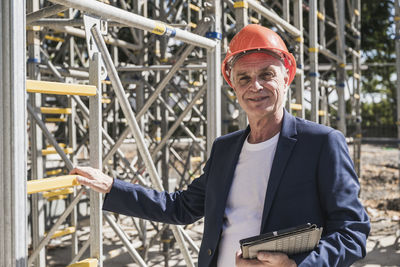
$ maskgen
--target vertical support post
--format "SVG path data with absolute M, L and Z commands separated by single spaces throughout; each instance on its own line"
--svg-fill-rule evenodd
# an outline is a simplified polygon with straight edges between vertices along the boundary
M 165 190 L 169 191 L 169 165 L 168 167 L 169 159 L 169 147 L 167 143 L 161 150 L 162 155 L 161 156 L 161 171 L 163 182 L 163 186 Z M 170 231 L 167 225 L 167 229 L 163 231 L 161 239 L 162 239 L 164 257 L 165 261 L 165 267 L 168 267 L 170 244 L 169 240 L 171 239 Z M 167 109 L 162 105 L 160 106 L 161 114 L 161 136 L 165 136 L 168 131 L 168 120 L 169 114 Z M 167 100 L 168 98 L 168 92 L 165 88 L 162 94 L 164 99 Z
M 323 114 L 321 114 L 321 121 L 320 119 L 321 124 L 326 125 L 327 125 L 327 118 L 328 107 L 327 109 L 328 104 L 327 91 L 327 87 L 323 86 L 322 85 L 320 89 L 321 97 L 321 106 L 320 110 L 321 110 Z
M 354 151 L 354 160 L 356 172 L 360 178 L 362 174 L 361 171 L 361 146 L 362 132 L 361 125 L 362 121 L 361 114 L 361 57 L 360 59 L 361 51 L 361 36 L 358 36 L 355 45 L 355 49 L 359 56 L 354 56 L 355 64 L 355 71 L 353 77 L 354 82 L 355 98 L 356 125 L 356 131 Z M 358 12 L 355 17 L 354 24 L 355 27 L 360 33 L 361 29 L 361 0 L 353 0 L 354 10 L 357 10 Z M 399 81 L 397 81 L 397 85 L 398 91 L 400 86 Z M 398 46 L 398 41 L 396 38 L 396 46 Z M 397 66 L 400 66 L 399 61 Z M 400 26 L 396 23 L 397 27 Z M 399 57 L 400 55 L 400 50 L 399 52 Z M 399 113 L 399 107 L 398 110 Z
M 26 69 L 25 64 L 26 60 L 25 55 L 26 44 L 25 35 L 25 1 L 21 0 L 0 1 L 0 25 L 1 35 L 8 37 L 0 43 L 0 98 L 2 102 L 0 109 L 0 195 L 2 206 L 0 210 L 0 266 L 15 267 L 25 267 L 27 263 L 27 219 L 26 166 L 27 162 L 26 155 L 27 148 L 26 133 L 26 96 L 25 85 Z
M 310 70 L 309 74 L 310 78 L 311 94 L 311 121 L 319 122 L 318 112 L 319 108 L 319 92 L 318 87 L 319 83 L 318 80 L 319 73 L 318 72 L 318 48 L 317 15 L 317 0 L 310 0 L 309 26 L 310 36 L 309 52 L 310 60 Z
M 400 139 L 400 77 L 400 38 L 400 2 L 399 0 L 395 0 L 395 9 L 396 15 L 395 19 L 396 23 L 396 62 L 397 76 L 397 80 L 396 84 L 397 88 L 396 93 L 397 91 L 397 125 L 398 139 Z M 399 152 L 399 180 L 400 178 L 400 143 L 398 144 Z
M 319 43 L 322 47 L 326 48 L 326 43 L 325 30 L 325 17 L 326 13 L 325 8 L 325 0 L 319 0 L 319 10 L 322 15 L 324 19 L 324 20 L 319 20 Z
M 301 35 L 295 39 L 298 43 L 299 49 L 298 48 L 297 68 L 302 71 L 295 76 L 295 93 L 296 103 L 301 105 L 301 110 L 297 112 L 297 116 L 301 118 L 305 118 L 304 95 L 304 50 L 303 27 L 303 9 L 301 0 L 294 0 L 294 26 L 301 31 Z
M 96 52 L 90 61 L 89 72 L 89 81 L 91 85 L 95 85 L 97 88 L 97 94 L 89 98 L 90 121 L 89 126 L 90 154 L 90 166 L 102 170 L 102 141 L 101 124 L 102 120 L 101 111 L 101 86 L 100 75 L 101 69 L 100 65 L 101 54 Z M 91 228 L 90 239 L 90 257 L 98 259 L 98 266 L 101 267 L 103 266 L 102 258 L 103 254 L 102 241 L 102 210 L 101 212 L 102 195 L 94 190 L 90 190 L 90 224 Z
M 210 154 L 213 142 L 221 133 L 221 59 L 221 51 L 220 40 L 214 50 L 208 49 L 207 52 L 207 105 L 207 153 Z M 222 39 L 217 37 L 221 35 L 221 0 L 216 0 L 212 2 L 210 14 L 214 20 L 211 29 L 212 37 L 213 35 L 215 40 Z
M 283 18 L 287 23 L 290 23 L 290 4 L 289 0 L 282 0 Z M 286 98 L 285 107 L 288 112 L 291 113 L 291 104 L 292 94 L 291 87 L 289 86 L 285 89 L 287 90 L 286 94 Z
M 31 180 L 43 178 L 44 171 L 43 168 L 43 158 L 41 152 L 43 145 L 42 133 L 39 126 L 36 123 L 32 116 L 30 116 L 30 133 L 31 155 Z M 31 197 L 31 210 L 32 220 L 31 224 L 32 238 L 32 248 L 36 249 L 44 235 L 45 227 L 44 201 L 41 194 L 33 194 Z M 40 72 L 36 64 L 40 62 L 40 45 L 39 32 L 34 26 L 27 30 L 28 56 L 27 74 L 30 79 L 40 80 Z M 29 96 L 29 101 L 32 106 L 35 107 L 41 106 L 42 98 L 41 94 L 30 93 Z M 35 261 L 34 265 L 37 267 L 42 267 L 46 266 L 45 249 L 42 249 Z M 38 0 L 26 1 L 26 8 L 28 13 L 36 11 L 40 8 Z
M 338 129 L 346 136 L 346 125 L 345 96 L 344 92 L 345 90 L 345 69 L 346 63 L 344 31 L 345 29 L 345 4 L 344 0 L 339 0 L 337 1 L 333 1 L 336 6 L 335 10 L 335 14 L 337 23 L 337 52 L 338 56 L 341 60 L 341 62 L 338 62 L 337 73 L 337 82 L 338 106 L 338 123 L 337 121 Z
M 70 146 L 75 152 L 77 148 L 76 128 L 75 124 L 76 110 L 76 103 L 74 99 L 70 96 L 68 96 L 68 105 L 71 109 L 71 113 L 68 118 L 68 138 L 69 148 Z M 72 35 L 69 39 L 69 45 L 68 49 L 69 59 L 69 66 L 74 68 L 75 63 L 74 58 L 75 60 L 75 52 L 74 48 L 75 40 Z M 78 251 L 78 236 L 76 230 L 71 236 L 71 260 L 77 255 Z M 70 226 L 77 227 L 77 206 L 75 206 L 70 215 Z M 72 20 L 74 11 L 70 7 L 67 13 L 69 18 Z M 77 162 L 75 156 L 71 153 L 70 158 L 74 166 L 75 166 Z M 74 186 L 73 190 L 73 194 L 68 197 L 71 202 L 76 195 L 76 189 Z M 66 81 L 69 79 L 67 77 Z
M 235 1 L 234 8 L 235 6 L 236 31 L 237 32 L 238 32 L 244 27 L 248 24 L 248 3 L 245 1 L 241 1 L 237 0 L 239 1 Z M 239 112 L 238 121 L 239 129 L 243 129 L 246 128 L 248 122 L 247 121 L 247 116 L 245 112 L 242 108 L 239 107 Z

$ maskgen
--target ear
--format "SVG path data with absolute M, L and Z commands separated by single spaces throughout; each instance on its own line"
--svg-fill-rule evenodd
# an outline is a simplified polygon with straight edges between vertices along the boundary
M 285 88 L 286 88 L 290 85 L 288 85 L 289 81 L 289 75 L 285 75 L 284 80 L 285 84 Z

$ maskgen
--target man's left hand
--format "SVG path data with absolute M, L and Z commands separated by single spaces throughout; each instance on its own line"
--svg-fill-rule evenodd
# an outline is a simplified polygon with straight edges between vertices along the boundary
M 242 258 L 242 254 L 239 250 L 236 254 L 236 267 L 258 266 L 261 267 L 274 267 L 272 266 L 281 267 L 297 267 L 297 264 L 292 260 L 285 254 L 284 253 L 270 252 L 258 252 L 257 257 L 257 259 L 250 259 L 252 260 L 244 259 Z

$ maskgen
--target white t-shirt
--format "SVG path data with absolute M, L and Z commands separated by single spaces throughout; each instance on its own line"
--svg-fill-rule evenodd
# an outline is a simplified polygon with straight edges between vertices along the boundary
M 265 199 L 271 168 L 279 137 L 279 133 L 273 137 L 263 142 L 255 144 L 248 143 L 247 138 L 243 145 L 235 171 L 225 209 L 223 229 L 219 246 L 218 263 L 218 267 L 235 267 L 235 253 L 240 249 L 239 240 L 252 236 L 260 234 L 261 222 Z

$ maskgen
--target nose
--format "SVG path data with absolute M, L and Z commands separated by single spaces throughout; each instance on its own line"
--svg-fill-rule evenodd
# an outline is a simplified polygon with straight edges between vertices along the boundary
M 258 80 L 259 79 L 254 79 L 254 82 L 252 83 L 251 90 L 257 92 L 262 90 L 263 88 L 263 87 Z

